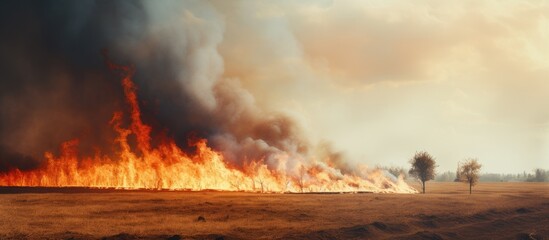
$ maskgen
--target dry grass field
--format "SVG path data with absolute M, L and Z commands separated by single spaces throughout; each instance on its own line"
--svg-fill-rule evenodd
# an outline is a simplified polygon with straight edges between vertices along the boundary
M 5 188 L 0 196 L 0 239 L 540 239 L 549 237 L 549 183 L 481 183 L 473 189 L 473 194 L 469 196 L 466 184 L 458 183 L 427 183 L 427 194 L 267 194 L 216 192 L 103 191 L 77 191 L 69 193 L 8 193 Z

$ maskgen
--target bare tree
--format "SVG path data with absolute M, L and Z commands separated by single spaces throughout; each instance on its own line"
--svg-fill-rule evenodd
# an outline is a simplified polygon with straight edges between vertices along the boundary
M 260 184 L 261 189 L 261 193 L 264 193 L 265 191 L 264 180 L 260 177 L 256 178 L 258 179 L 258 183 Z
M 283 193 L 289 192 L 288 191 L 288 189 L 291 182 L 290 178 L 286 177 L 288 176 L 284 174 L 281 174 L 282 178 L 282 182 L 284 183 L 282 190 L 281 188 L 282 192 Z
M 283 192 L 284 193 L 288 192 L 288 189 L 291 182 L 289 179 L 286 179 Z
M 234 181 L 230 181 L 229 184 L 238 191 L 240 191 L 241 184 L 241 180 L 237 174 L 236 173 L 232 175 L 236 176 L 234 177 Z
M 460 163 L 458 162 L 456 173 L 454 182 L 459 182 L 461 181 L 460 176 Z
M 255 180 L 253 176 L 250 176 L 250 178 L 252 185 L 252 190 L 255 192 L 256 191 Z
M 435 175 L 435 171 L 436 163 L 434 158 L 428 153 L 424 151 L 417 152 L 414 156 L 410 161 L 412 167 L 409 171 L 410 176 L 414 177 L 421 181 L 423 193 L 425 193 L 425 182 L 434 179 Z
M 390 167 L 381 167 L 381 169 L 383 169 L 387 171 L 393 175 L 394 176 L 398 178 L 400 176 L 402 176 L 403 179 L 405 179 L 407 178 L 407 174 L 406 170 L 402 167 L 398 167 L 392 166 Z
M 236 189 L 236 191 L 240 191 L 240 181 L 237 177 L 237 179 L 234 180 L 236 181 L 230 181 L 229 183 L 232 187 Z
M 306 173 L 306 169 L 305 166 L 301 165 L 299 172 L 298 185 L 300 188 L 301 193 L 305 192 L 304 191 L 305 184 L 304 179 Z
M 476 185 L 479 179 L 479 175 L 480 169 L 482 165 L 478 163 L 478 160 L 474 158 L 470 158 L 465 160 L 465 162 L 461 165 L 459 173 L 459 177 L 462 182 L 470 183 L 469 184 L 470 195 L 472 192 L 472 186 Z

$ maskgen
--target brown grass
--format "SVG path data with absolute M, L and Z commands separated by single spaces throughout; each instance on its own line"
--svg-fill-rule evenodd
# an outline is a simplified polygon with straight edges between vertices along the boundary
M 549 236 L 549 183 L 481 183 L 473 189 L 473 194 L 469 196 L 467 185 L 462 183 L 429 183 L 427 185 L 427 194 L 265 194 L 214 192 L 160 192 L 92 191 L 85 193 L 46 193 L 0 194 L 0 239 L 100 239 L 104 237 L 111 239 L 166 239 L 170 237 L 185 239 L 356 239 L 536 239 Z M 201 215 L 205 221 L 197 221 Z

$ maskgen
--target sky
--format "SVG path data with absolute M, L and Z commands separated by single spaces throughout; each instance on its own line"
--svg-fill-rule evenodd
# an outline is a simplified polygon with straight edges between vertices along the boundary
M 5 53 L 0 58 L 0 170 L 13 166 L 23 168 L 68 139 L 82 137 L 82 151 L 92 152 L 113 137 L 108 121 L 124 102 L 119 84 L 105 68 L 101 52 L 107 48 L 114 62 L 136 66 L 136 82 L 145 122 L 185 145 L 189 132 L 198 131 L 232 163 L 249 158 L 273 158 L 272 167 L 285 161 L 281 153 L 298 163 L 307 158 L 335 157 L 353 165 L 409 167 L 409 160 L 418 151 L 427 151 L 437 159 L 438 172 L 455 171 L 458 161 L 476 157 L 483 166 L 482 171 L 494 173 L 520 173 L 538 168 L 549 169 L 549 32 L 549 1 L 392 1 L 356 0 L 340 1 L 318 0 L 292 1 L 6 1 L 0 9 L 0 36 L 5 42 L 0 48 Z M 298 164 L 289 165 L 294 173 Z
M 328 141 L 353 161 L 373 165 L 390 165 L 408 167 L 408 161 L 416 151 L 427 151 L 437 158 L 438 171 L 454 171 L 459 161 L 471 157 L 477 158 L 483 165 L 483 171 L 509 173 L 527 171 L 540 167 L 549 169 L 549 38 L 549 3 L 545 1 L 307 1 L 297 3 L 290 2 L 243 2 L 237 6 L 215 6 L 223 12 L 225 31 L 218 49 L 224 61 L 224 76 L 239 79 L 242 85 L 252 93 L 257 103 L 268 109 L 281 110 L 296 118 L 315 142 Z

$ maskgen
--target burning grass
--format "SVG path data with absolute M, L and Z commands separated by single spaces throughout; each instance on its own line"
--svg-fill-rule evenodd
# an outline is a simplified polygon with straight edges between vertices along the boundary
M 298 154 L 283 153 L 277 156 L 277 164 L 267 165 L 263 159 L 253 159 L 242 166 L 234 166 L 227 163 L 221 153 L 209 147 L 206 139 L 190 138 L 188 143 L 197 150 L 193 154 L 185 153 L 171 138 L 164 139 L 156 146 L 152 145 L 151 127 L 143 122 L 135 85 L 132 79 L 134 72 L 132 68 L 111 63 L 107 61 L 109 69 L 121 73 L 121 81 L 129 110 L 129 127 L 124 126 L 124 115 L 122 111 L 114 113 L 110 123 L 117 134 L 112 147 L 117 149 L 116 158 L 111 158 L 98 152 L 93 156 L 80 156 L 78 149 L 79 139 L 70 140 L 61 144 L 60 155 L 56 156 L 50 152 L 46 152 L 43 165 L 37 169 L 26 171 L 15 169 L 0 174 L 0 186 L 80 187 L 136 189 L 159 189 L 203 191 L 208 189 L 230 191 L 265 192 L 358 192 L 362 191 L 379 192 L 415 193 L 416 190 L 408 186 L 401 178 L 395 179 L 381 170 L 362 169 L 354 173 L 345 173 L 329 164 L 330 160 L 322 161 L 306 158 Z M 135 144 L 131 144 L 130 137 L 135 138 Z

